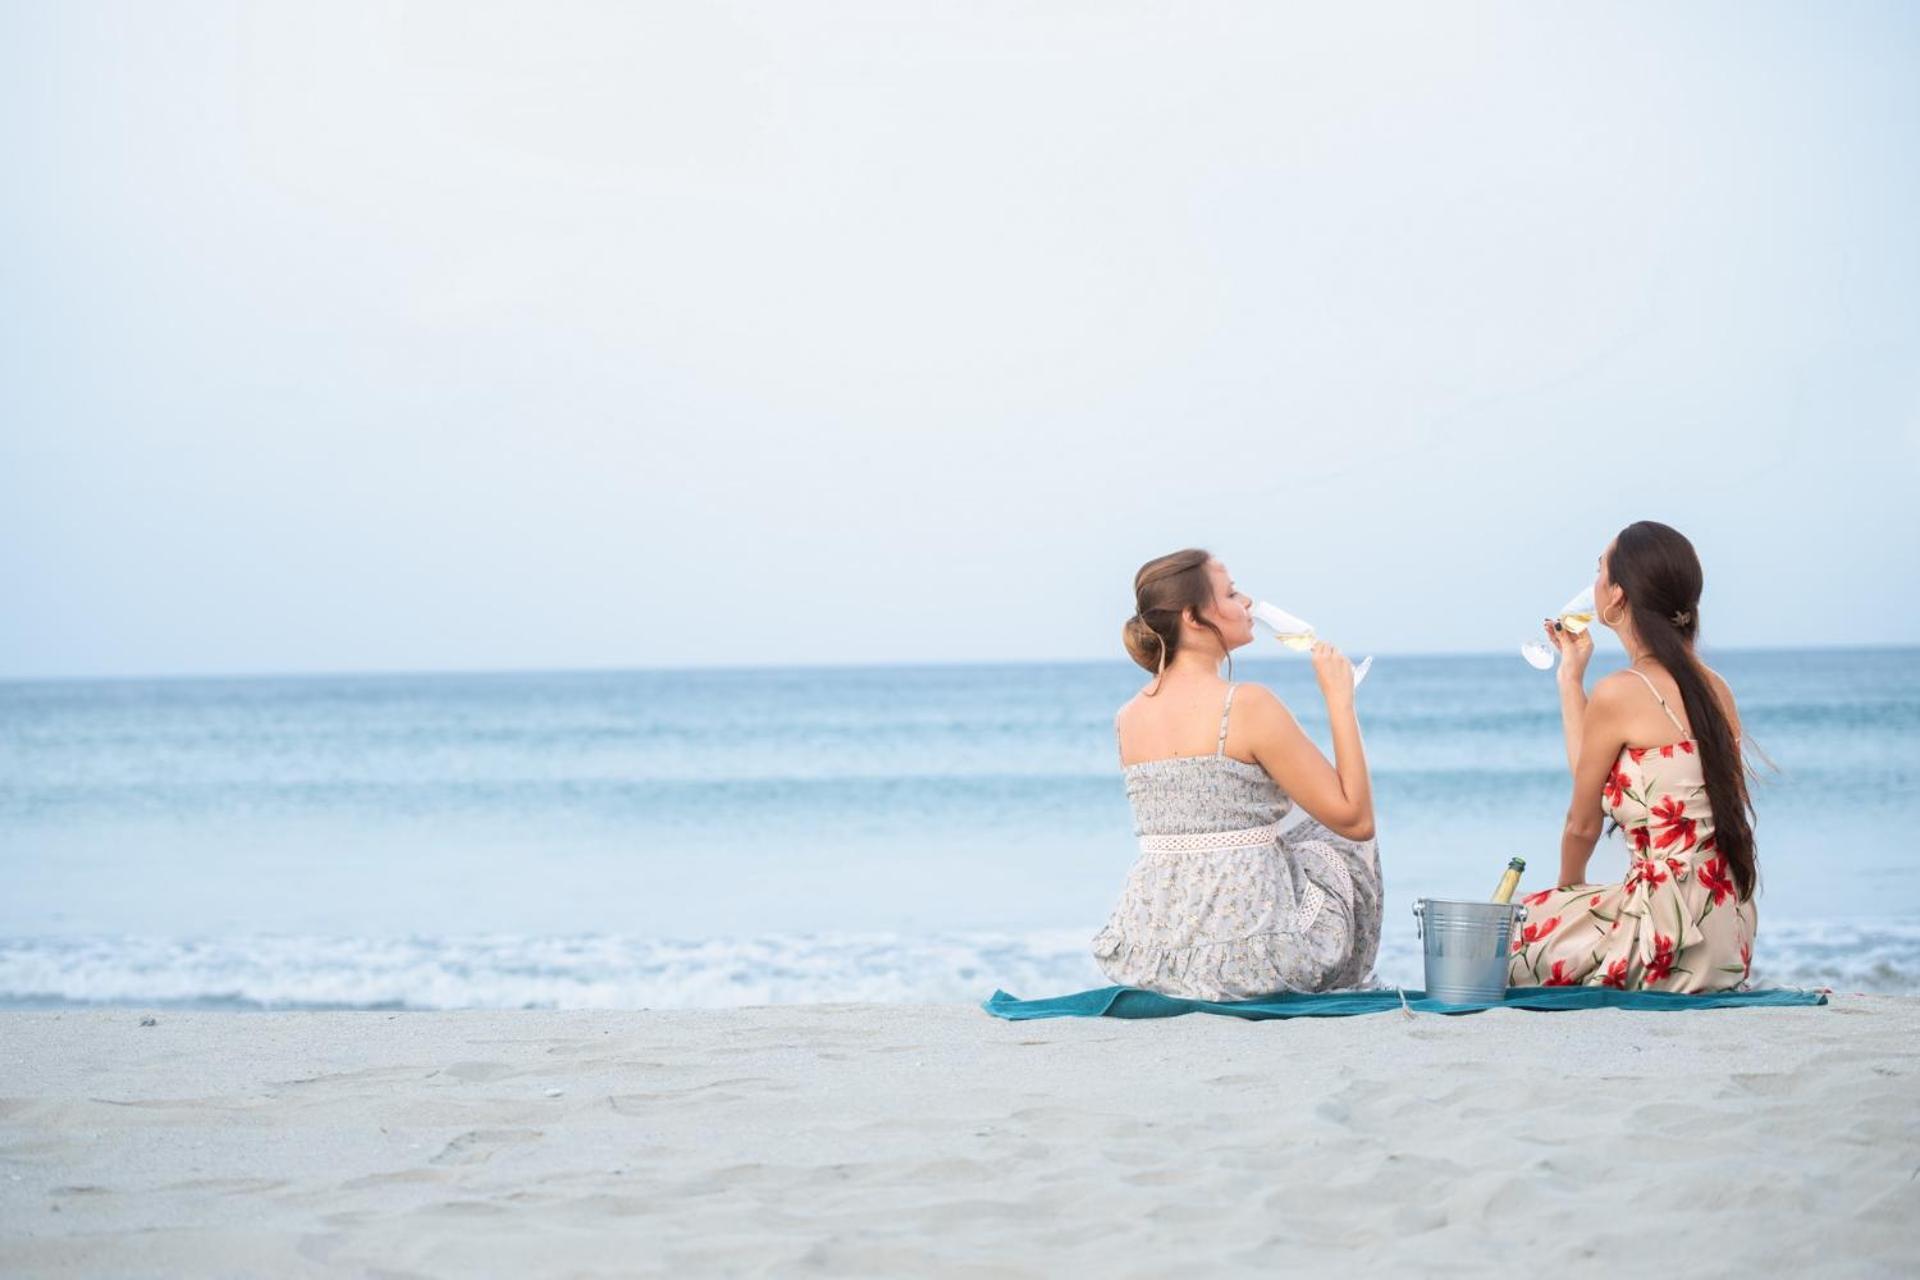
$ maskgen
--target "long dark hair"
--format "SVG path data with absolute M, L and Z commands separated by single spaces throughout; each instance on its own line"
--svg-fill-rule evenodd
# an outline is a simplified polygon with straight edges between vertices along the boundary
M 1135 574 L 1136 613 L 1123 626 L 1123 642 L 1130 656 L 1145 670 L 1160 675 L 1179 649 L 1181 617 L 1191 607 L 1197 624 L 1213 632 L 1227 653 L 1229 680 L 1232 674 L 1232 657 L 1225 638 L 1217 626 L 1201 614 L 1213 605 L 1214 589 L 1206 568 L 1213 556 L 1204 549 L 1186 549 L 1147 561 Z
M 1620 530 L 1608 561 L 1608 577 L 1623 590 L 1636 635 L 1677 683 L 1698 750 L 1714 824 L 1714 851 L 1725 860 L 1741 900 L 1750 900 L 1759 884 L 1750 803 L 1740 752 L 1730 721 L 1693 646 L 1699 630 L 1703 572 L 1692 543 L 1675 529 L 1655 521 L 1639 521 Z

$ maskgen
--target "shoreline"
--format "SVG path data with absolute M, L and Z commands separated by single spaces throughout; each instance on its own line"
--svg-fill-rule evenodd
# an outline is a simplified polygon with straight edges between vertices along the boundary
M 546 934 L 158 936 L 99 934 L 0 937 L 0 1013 L 109 1010 L 233 1013 L 717 1009 L 821 1003 L 960 1004 L 984 999 L 996 986 L 1027 997 L 1054 996 L 1110 985 L 1090 956 L 1094 923 L 1029 929 L 805 930 L 671 937 L 592 933 Z M 1755 956 L 1754 986 L 1828 989 L 1845 994 L 1920 995 L 1920 920 L 1894 916 L 1765 921 Z M 1385 936 L 1375 972 L 1382 983 L 1414 990 L 1425 981 L 1419 945 L 1411 928 Z M 1391 894 L 1390 916 L 1405 919 Z
M 226 1013 L 107 1010 L 0 1013 L 0 1270 L 13 1274 L 588 1274 L 787 1273 L 1059 1275 L 1097 1266 L 1133 1276 L 1268 1271 L 1276 1265 L 1607 1270 L 1657 1240 L 1663 1266 L 1894 1276 L 1920 1252 L 1920 997 L 1835 995 L 1826 1008 L 1541 1014 L 1518 1011 L 1253 1022 L 1218 1016 L 1004 1022 L 969 1004 L 815 1004 L 691 1010 Z

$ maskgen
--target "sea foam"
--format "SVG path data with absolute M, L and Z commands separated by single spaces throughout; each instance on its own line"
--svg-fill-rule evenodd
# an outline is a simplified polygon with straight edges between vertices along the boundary
M 651 939 L 611 935 L 354 938 L 270 935 L 173 939 L 149 937 L 20 938 L 0 942 L 0 1007 L 170 1006 L 209 1009 L 366 1009 L 371 1010 L 712 1008 L 824 1002 L 978 1002 L 998 987 L 1027 998 L 1108 985 L 1087 950 L 1092 928 L 1005 933 L 957 932 L 917 935 L 824 932 L 696 939 Z M 1920 993 L 1920 922 L 1849 920 L 1774 923 L 1763 927 L 1753 978 L 1756 985 L 1809 986 L 1875 993 Z M 1420 957 L 1413 939 L 1389 938 L 1376 968 L 1379 981 L 1411 988 L 1421 984 Z

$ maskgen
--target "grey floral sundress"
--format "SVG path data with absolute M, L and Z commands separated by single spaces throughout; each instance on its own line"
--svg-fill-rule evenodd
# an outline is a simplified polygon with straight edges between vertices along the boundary
M 1095 963 L 1113 983 L 1189 998 L 1235 1001 L 1279 991 L 1317 991 L 1369 985 L 1381 935 L 1382 881 L 1376 840 L 1347 840 L 1311 818 L 1281 828 L 1295 805 L 1260 765 L 1224 754 L 1235 684 L 1228 685 L 1215 754 L 1140 762 L 1123 768 L 1141 849 L 1108 922 L 1091 940 Z

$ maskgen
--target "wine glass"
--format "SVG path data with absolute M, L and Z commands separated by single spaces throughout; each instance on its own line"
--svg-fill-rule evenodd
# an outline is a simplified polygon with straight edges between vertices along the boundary
M 1592 586 L 1588 586 L 1563 605 L 1557 616 L 1564 629 L 1575 635 L 1584 632 L 1595 618 L 1595 603 Z M 1550 670 L 1555 664 L 1555 649 L 1541 637 L 1531 637 L 1520 646 L 1521 655 L 1533 667 L 1540 670 Z
M 1264 601 L 1255 601 L 1250 610 L 1254 619 L 1268 628 L 1279 642 L 1289 648 L 1303 652 L 1310 650 L 1317 638 L 1314 626 L 1300 618 Z M 1357 688 L 1371 667 L 1372 657 L 1368 656 L 1352 668 L 1353 687 Z

